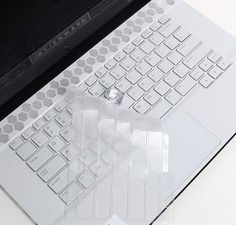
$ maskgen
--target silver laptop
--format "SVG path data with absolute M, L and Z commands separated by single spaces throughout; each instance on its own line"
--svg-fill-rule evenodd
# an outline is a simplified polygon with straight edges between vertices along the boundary
M 236 40 L 220 28 L 184 2 L 176 0 L 152 0 L 57 76 L 0 122 L 0 184 L 2 188 L 37 225 L 52 225 L 65 212 L 65 208 L 78 198 L 79 194 L 69 201 L 64 197 L 70 188 L 77 188 L 82 191 L 86 191 L 86 186 L 77 178 L 68 182 L 57 182 L 63 175 L 63 171 L 70 163 L 67 148 L 71 141 L 70 127 L 71 113 L 70 102 L 64 100 L 63 95 L 69 85 L 75 85 L 82 91 L 89 95 L 103 97 L 106 91 L 113 88 L 125 93 L 124 101 L 122 106 L 138 113 L 153 117 L 161 120 L 170 137 L 169 171 L 174 178 L 174 185 L 168 191 L 166 206 L 177 197 L 220 151 L 235 133 L 236 109 L 233 104 L 236 100 L 235 87 Z M 105 212 L 112 217 L 113 200 L 100 205 L 104 207 L 94 207 L 94 202 L 88 199 L 81 212 L 74 211 L 73 219 L 66 217 L 59 223 L 65 225 L 76 224 L 89 225 L 105 224 L 106 218 L 101 216 Z M 131 215 L 129 208 L 138 198 L 139 192 L 136 199 L 130 200 L 124 200 L 122 209 L 127 209 L 123 219 L 128 221 Z M 147 215 L 144 208 L 132 211 L 144 219 Z M 158 213 L 152 216 L 152 221 L 157 217 Z M 104 18 L 108 11 L 102 11 Z

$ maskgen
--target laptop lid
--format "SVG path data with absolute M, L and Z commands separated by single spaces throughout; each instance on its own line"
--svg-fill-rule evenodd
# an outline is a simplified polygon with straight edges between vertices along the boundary
M 1 29 L 0 54 L 0 107 L 49 68 L 69 52 L 76 46 L 97 30 L 133 0 L 43 0 L 37 1 L 23 0 L 21 1 L 5 1 L 1 8 Z

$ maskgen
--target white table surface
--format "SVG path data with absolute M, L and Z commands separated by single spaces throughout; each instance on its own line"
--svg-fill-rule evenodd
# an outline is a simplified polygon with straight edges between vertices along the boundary
M 178 198 L 166 213 L 171 215 L 171 220 L 173 225 L 220 225 L 224 224 L 231 225 L 236 225 L 235 209 L 236 201 L 236 139 L 235 137 L 213 161 L 194 181 Z M 235 15 L 236 4 L 235 0 L 185 0 L 190 4 L 230 33 L 236 37 L 236 13 Z M 32 223 L 12 201 L 0 190 L 0 224 L 5 225 L 32 225 Z

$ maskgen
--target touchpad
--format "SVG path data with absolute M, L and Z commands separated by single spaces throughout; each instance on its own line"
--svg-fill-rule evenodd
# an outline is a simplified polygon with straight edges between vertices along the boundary
M 184 114 L 175 121 L 167 130 L 169 134 L 169 171 L 173 176 L 174 182 L 174 191 L 187 179 L 212 152 L 220 143 L 220 139 L 191 116 L 188 114 Z

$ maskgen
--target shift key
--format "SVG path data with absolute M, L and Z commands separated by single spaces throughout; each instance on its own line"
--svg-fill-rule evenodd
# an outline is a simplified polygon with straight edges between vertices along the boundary
M 181 55 L 186 56 L 198 46 L 201 42 L 193 37 L 192 36 L 186 40 L 177 50 Z
M 211 51 L 211 49 L 204 44 L 203 44 L 195 50 L 190 56 L 183 61 L 183 62 L 188 68 L 192 69 L 202 61 Z
M 57 173 L 66 165 L 66 161 L 60 156 L 58 155 L 54 158 L 38 172 L 38 176 L 45 182 L 47 182 Z

